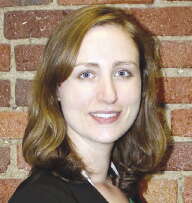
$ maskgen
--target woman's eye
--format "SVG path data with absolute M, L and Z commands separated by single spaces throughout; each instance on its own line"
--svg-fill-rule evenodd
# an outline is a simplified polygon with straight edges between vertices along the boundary
M 79 76 L 80 79 L 92 79 L 96 76 L 91 72 L 87 71 L 86 72 L 82 72 Z
M 120 70 L 116 72 L 115 72 L 114 76 L 117 77 L 123 77 L 127 78 L 133 75 L 127 70 Z

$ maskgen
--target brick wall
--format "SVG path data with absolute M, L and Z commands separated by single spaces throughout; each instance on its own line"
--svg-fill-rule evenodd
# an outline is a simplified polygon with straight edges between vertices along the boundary
M 160 102 L 164 104 L 167 122 L 172 134 L 173 144 L 169 147 L 166 158 L 162 166 L 163 173 L 157 173 L 153 176 L 149 176 L 142 182 L 141 187 L 145 188 L 145 197 L 149 203 L 192 203 L 192 0 L 180 0 L 176 1 L 172 0 L 74 0 L 24 0 L 20 1 L 4 0 L 0 0 L 0 109 L 0 203 L 5 203 L 21 180 L 25 178 L 29 168 L 22 158 L 21 151 L 21 141 L 27 120 L 27 100 L 31 84 L 37 65 L 41 60 L 43 48 L 48 37 L 54 28 L 69 11 L 88 4 L 94 4 L 105 3 L 127 9 L 131 9 L 136 18 L 149 30 L 160 39 L 161 43 L 162 70 L 162 75 L 157 81 L 159 85 L 158 93 Z

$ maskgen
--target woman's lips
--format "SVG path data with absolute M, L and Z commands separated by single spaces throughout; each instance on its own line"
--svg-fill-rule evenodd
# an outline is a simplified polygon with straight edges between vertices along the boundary
M 92 112 L 88 114 L 96 121 L 100 124 L 110 124 L 116 121 L 119 117 L 121 112 L 119 111 L 99 111 L 95 112 Z

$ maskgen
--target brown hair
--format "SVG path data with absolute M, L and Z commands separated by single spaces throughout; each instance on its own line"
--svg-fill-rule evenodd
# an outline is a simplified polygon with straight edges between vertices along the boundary
M 120 178 L 118 182 L 119 187 L 129 195 L 134 195 L 137 186 L 136 184 L 145 173 L 155 168 L 161 159 L 166 149 L 166 139 L 157 116 L 157 109 L 155 93 L 156 89 L 155 82 L 155 78 L 157 74 L 159 60 L 157 51 L 155 49 L 155 42 L 153 38 L 142 29 L 137 24 L 133 17 L 120 9 L 103 6 L 88 6 L 80 9 L 65 17 L 63 21 L 59 27 L 50 38 L 46 46 L 42 63 L 37 72 L 36 78 L 34 79 L 32 101 L 29 110 L 29 121 L 25 133 L 23 141 L 23 153 L 26 161 L 34 168 L 46 168 L 56 172 L 69 180 L 78 180 L 82 179 L 80 171 L 86 167 L 76 153 L 66 133 L 66 124 L 57 97 L 57 87 L 68 78 L 73 69 L 81 43 L 86 33 L 93 27 L 108 24 L 120 25 L 130 34 L 138 47 L 140 58 L 140 69 L 142 81 L 142 95 L 140 111 L 133 125 L 121 139 L 117 141 L 114 147 L 111 159 L 116 165 L 120 173 Z

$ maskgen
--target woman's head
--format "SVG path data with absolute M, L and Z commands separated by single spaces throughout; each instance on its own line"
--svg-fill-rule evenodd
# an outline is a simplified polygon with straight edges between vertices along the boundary
M 156 117 L 154 95 L 155 85 L 154 80 L 157 70 L 158 59 L 154 53 L 154 43 L 153 39 L 137 26 L 132 16 L 119 9 L 102 6 L 93 6 L 80 9 L 66 17 L 59 27 L 50 38 L 45 49 L 42 65 L 38 68 L 37 75 L 34 81 L 34 88 L 31 107 L 30 106 L 29 122 L 27 126 L 23 143 L 24 156 L 28 163 L 35 167 L 36 166 L 53 167 L 53 160 L 65 160 L 75 163 L 71 166 L 80 168 L 84 166 L 77 154 L 67 134 L 66 128 L 66 124 L 68 124 L 67 115 L 65 120 L 65 102 L 69 105 L 70 98 L 71 94 L 65 95 L 62 89 L 62 84 L 66 84 L 74 70 L 78 69 L 77 64 L 82 62 L 80 56 L 85 56 L 85 53 L 81 49 L 84 42 L 91 34 L 99 30 L 113 32 L 115 30 L 122 38 L 126 38 L 128 44 L 121 47 L 124 49 L 131 49 L 124 52 L 131 56 L 136 65 L 134 66 L 137 71 L 137 82 L 138 88 L 132 84 L 136 91 L 130 93 L 137 95 L 137 103 L 133 118 L 122 132 L 122 135 L 129 128 L 125 136 L 116 143 L 112 157 L 115 162 L 121 162 L 136 170 L 145 171 L 154 167 L 160 159 L 165 149 L 166 142 L 159 123 Z M 129 72 L 125 72 L 115 71 L 119 68 L 116 66 L 112 72 L 112 65 L 110 70 L 115 76 Z M 114 63 L 114 53 L 119 56 L 117 50 L 111 50 L 112 58 L 111 64 Z M 110 91 L 114 88 L 112 83 L 108 82 L 109 88 L 104 89 L 104 91 Z M 102 110 L 99 105 L 94 109 L 89 109 L 92 111 Z M 101 52 L 104 50 L 106 42 L 102 45 L 100 40 Z M 128 92 L 133 90 L 125 89 L 129 100 L 131 96 Z M 115 101 L 117 92 L 110 99 Z M 73 101 L 77 100 L 77 104 L 81 98 L 72 98 Z M 85 51 L 92 48 L 90 43 Z M 103 68 L 101 74 L 107 76 Z M 101 96 L 103 94 L 101 90 L 100 99 L 107 99 Z M 58 97 L 64 101 L 63 103 L 58 101 Z M 126 81 L 122 80 L 117 84 L 121 84 Z M 141 104 L 140 101 L 140 90 L 142 91 L 141 96 Z M 114 39 L 118 40 L 118 36 L 114 36 Z M 109 107 L 106 103 L 102 107 Z M 105 81 L 110 79 L 104 76 Z M 110 57 L 109 52 L 105 56 Z M 101 65 L 104 67 L 105 60 Z M 109 32 L 109 39 L 112 39 Z M 109 92 L 104 93 L 108 95 L 109 97 Z M 76 166 L 77 161 L 80 165 Z M 115 44 L 115 40 L 111 44 Z M 75 96 L 74 91 L 72 96 Z M 80 97 L 79 91 L 77 94 Z
M 69 77 L 58 87 L 58 95 L 67 126 L 67 134 L 76 146 L 81 149 L 85 145 L 92 149 L 95 147 L 96 143 L 105 143 L 113 145 L 114 141 L 121 137 L 130 127 L 136 118 L 140 106 L 141 88 L 141 82 L 139 66 L 139 54 L 135 43 L 129 34 L 121 27 L 117 25 L 100 25 L 92 28 L 87 32 L 81 44 L 73 70 Z

